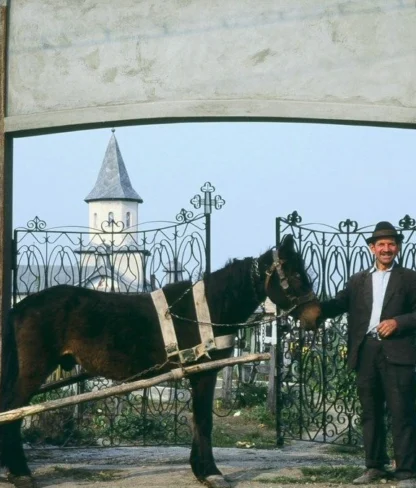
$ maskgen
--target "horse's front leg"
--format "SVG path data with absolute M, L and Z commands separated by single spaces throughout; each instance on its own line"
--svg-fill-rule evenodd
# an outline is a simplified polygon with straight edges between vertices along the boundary
M 193 438 L 190 459 L 192 470 L 197 479 L 212 488 L 229 488 L 230 484 L 226 481 L 217 467 L 213 456 L 212 447 L 212 439 L 213 415 L 212 411 L 217 372 L 211 371 L 190 376 L 190 380 L 192 389 L 193 407 Z

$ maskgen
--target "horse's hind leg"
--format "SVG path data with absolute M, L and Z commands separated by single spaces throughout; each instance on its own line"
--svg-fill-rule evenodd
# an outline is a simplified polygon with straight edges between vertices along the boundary
M 35 488 L 36 484 L 31 475 L 23 448 L 21 437 L 21 429 L 22 419 L 5 424 L 1 426 L 1 436 L 2 440 L 1 453 L 1 463 L 8 471 L 8 479 L 18 488 Z M 46 378 L 46 373 L 42 374 L 40 363 L 31 365 L 30 369 L 22 373 L 19 377 L 11 390 L 6 393 L 6 398 L 2 402 L 2 410 L 9 410 L 21 407 L 27 404 L 32 396 L 39 388 Z
M 225 480 L 217 467 L 213 456 L 211 439 L 213 423 L 213 415 L 212 411 L 217 372 L 207 372 L 190 376 L 190 380 L 192 388 L 193 406 L 193 438 L 190 459 L 192 470 L 197 479 L 206 484 L 212 488 L 228 488 L 231 486 Z
M 23 449 L 20 432 L 22 420 L 19 420 L 2 426 L 3 432 L 3 442 L 2 463 L 6 468 L 8 472 L 7 475 L 8 480 L 18 488 L 33 488 L 37 486 L 31 476 Z

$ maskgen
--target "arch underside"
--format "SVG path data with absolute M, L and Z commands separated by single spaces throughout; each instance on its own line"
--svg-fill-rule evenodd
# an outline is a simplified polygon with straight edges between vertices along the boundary
M 163 121 L 210 120 L 300 120 L 408 126 L 416 125 L 416 65 L 415 58 L 416 32 L 416 7 L 411 0 L 358 1 L 264 0 L 212 0 L 208 2 L 184 0 L 120 0 L 116 2 L 92 0 L 68 2 L 52 0 L 9 0 L 7 103 L 6 131 L 15 135 L 39 131 L 54 131 L 88 126 Z

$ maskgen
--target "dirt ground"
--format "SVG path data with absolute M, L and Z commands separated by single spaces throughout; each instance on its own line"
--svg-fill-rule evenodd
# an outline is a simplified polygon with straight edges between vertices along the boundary
M 188 463 L 189 449 L 182 447 L 153 447 L 135 448 L 57 449 L 28 449 L 27 453 L 30 465 L 41 488 L 45 487 L 70 488 L 80 487 L 87 488 L 134 488 L 138 487 L 155 488 L 197 488 L 203 486 L 193 476 Z M 294 442 L 281 449 L 262 450 L 258 449 L 215 448 L 214 452 L 217 464 L 227 478 L 233 488 L 258 488 L 299 487 L 307 484 L 316 488 L 324 488 L 338 486 L 353 488 L 353 484 L 300 482 L 296 484 L 279 483 L 273 480 L 276 476 L 288 476 L 292 478 L 299 478 L 303 476 L 299 468 L 303 467 L 336 466 L 362 466 L 362 459 L 356 456 L 335 453 L 325 445 L 305 442 Z M 2 473 L 0 480 L 0 488 L 11 487 Z M 386 487 L 395 486 L 389 482 L 384 482 Z

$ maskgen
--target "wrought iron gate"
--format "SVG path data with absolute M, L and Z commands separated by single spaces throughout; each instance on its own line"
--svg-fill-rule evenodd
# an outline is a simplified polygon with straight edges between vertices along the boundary
M 360 409 L 355 387 L 354 373 L 348 371 L 345 364 L 346 352 L 346 317 L 341 317 L 335 320 L 328 320 L 316 336 L 312 333 L 300 330 L 295 324 L 278 323 L 277 328 L 277 433 L 278 443 L 282 443 L 284 437 L 315 441 L 354 444 L 361 442 L 361 432 L 359 424 Z M 303 256 L 317 295 L 322 299 L 331 297 L 342 289 L 351 275 L 372 265 L 372 257 L 365 240 L 371 233 L 374 226 L 359 227 L 358 223 L 349 219 L 341 222 L 337 227 L 315 224 L 302 224 L 302 219 L 296 211 L 285 218 L 276 218 L 276 242 L 278 246 L 284 234 L 292 234 Z M 416 270 L 416 233 L 415 220 L 407 215 L 398 222 L 397 230 L 405 236 L 398 259 L 403 266 Z
M 123 223 L 111 220 L 103 222 L 100 229 L 72 228 L 47 228 L 46 223 L 37 217 L 28 223 L 26 228 L 19 228 L 14 231 L 13 250 L 13 305 L 28 295 L 58 284 L 66 284 L 122 293 L 135 293 L 154 290 L 166 284 L 189 279 L 195 282 L 210 270 L 211 253 L 210 242 L 210 219 L 212 210 L 221 208 L 225 202 L 222 197 L 213 195 L 215 188 L 208 182 L 201 189 L 204 195 L 196 195 L 191 201 L 195 208 L 203 208 L 203 213 L 196 215 L 183 209 L 176 217 L 176 221 L 157 228 L 141 225 L 139 230 L 135 228 L 125 229 Z M 189 444 L 191 437 L 190 422 L 190 393 L 187 380 L 164 384 L 124 395 L 85 403 L 32 417 L 24 421 L 22 432 L 25 441 L 33 444 L 45 442 L 62 446 L 78 445 L 111 446 L 124 445 Z M 83 372 L 76 370 L 66 374 L 58 368 L 43 388 L 43 392 L 33 400 L 39 402 L 104 388 L 111 385 L 111 381 L 102 378 L 86 379 L 74 383 L 74 376 Z

